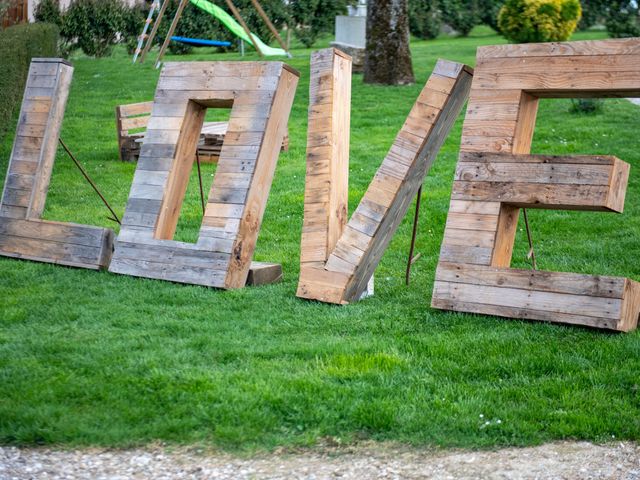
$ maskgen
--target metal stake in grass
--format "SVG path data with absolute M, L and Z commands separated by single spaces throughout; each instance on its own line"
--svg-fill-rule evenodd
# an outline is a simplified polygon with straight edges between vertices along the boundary
M 526 209 L 523 209 L 523 213 L 528 241 L 529 247 L 529 251 L 527 255 L 527 259 L 531 259 L 532 263 L 532 269 L 535 270 L 537 269 L 536 260 L 533 242 Z
M 108 219 L 116 222 L 120 225 L 121 223 L 117 215 L 91 178 L 66 145 L 60 137 L 59 142 L 68 155 L 72 160 L 80 171 L 84 177 L 102 201 L 103 203 L 110 212 L 113 217 L 107 217 Z
M 199 183 L 199 186 L 201 202 L 203 215 L 204 217 L 205 211 L 205 204 L 202 178 L 200 161 L 198 153 L 196 149 L 196 160 Z
M 420 186 L 417 193 L 416 200 L 416 205 L 414 217 L 413 227 L 410 247 L 405 277 L 405 285 L 408 286 L 410 282 L 410 273 L 412 264 L 416 262 L 420 258 L 421 254 L 419 253 L 414 256 L 414 251 L 419 217 L 420 203 L 422 190 L 422 186 Z

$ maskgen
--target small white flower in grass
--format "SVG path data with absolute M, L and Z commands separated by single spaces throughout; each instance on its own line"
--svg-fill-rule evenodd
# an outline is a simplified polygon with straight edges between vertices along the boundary
M 503 422 L 499 419 L 497 419 L 496 422 L 496 424 L 500 424 Z
M 484 415 L 482 414 L 479 415 L 480 418 L 484 418 Z

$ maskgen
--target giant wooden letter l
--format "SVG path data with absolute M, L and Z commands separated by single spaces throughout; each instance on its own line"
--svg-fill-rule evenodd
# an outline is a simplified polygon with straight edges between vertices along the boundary
M 12 152 L 0 205 L 0 255 L 5 256 L 91 269 L 107 268 L 111 257 L 113 242 L 113 230 L 92 226 L 42 220 L 41 216 L 44 210 L 66 104 L 74 68 L 65 60 L 53 58 L 34 58 L 31 63 Z
M 298 80 L 298 73 L 281 62 L 190 62 L 165 64 L 161 74 L 147 131 L 142 148 L 110 269 L 116 273 L 224 288 L 239 288 L 245 285 Z M 207 107 L 231 107 L 229 123 L 197 243 L 172 241 L 187 185 Z

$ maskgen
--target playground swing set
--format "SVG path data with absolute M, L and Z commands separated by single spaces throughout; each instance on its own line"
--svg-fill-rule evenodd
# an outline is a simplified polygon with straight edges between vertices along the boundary
M 175 41 L 196 46 L 230 46 L 231 42 L 215 40 L 188 38 L 174 35 L 176 29 L 184 10 L 189 2 L 212 16 L 219 21 L 231 32 L 241 40 L 241 46 L 245 42 L 254 47 L 260 57 L 269 56 L 284 56 L 292 58 L 285 43 L 258 0 L 251 0 L 254 7 L 282 48 L 271 47 L 264 43 L 256 34 L 251 32 L 240 12 L 231 0 L 225 0 L 227 6 L 232 13 L 230 16 L 225 10 L 206 0 L 180 0 L 179 4 L 156 60 L 156 69 L 160 66 L 164 55 L 170 41 Z M 170 0 L 155 0 L 152 4 L 141 34 L 138 39 L 138 44 L 133 59 L 133 64 L 138 61 L 143 62 L 152 45 Z M 151 24 L 153 24 L 150 34 L 146 33 Z M 157 18 L 153 18 L 157 9 Z
M 307 158 L 298 298 L 345 305 L 371 294 L 374 272 L 468 98 L 459 157 L 432 296 L 432 308 L 579 325 L 624 332 L 636 329 L 640 313 L 640 283 L 628 278 L 544 271 L 509 268 L 520 209 L 531 208 L 622 212 L 631 167 L 617 157 L 577 155 L 554 156 L 529 154 L 539 98 L 640 97 L 640 38 L 578 42 L 479 47 L 475 71 L 466 65 L 439 60 L 354 213 L 348 218 L 348 189 L 351 82 L 351 57 L 332 48 L 312 53 L 309 94 Z M 257 264 L 252 259 L 300 74 L 283 62 L 169 62 L 162 69 L 124 215 L 120 220 L 101 196 L 120 228 L 117 237 L 111 229 L 41 220 L 74 67 L 61 59 L 32 59 L 0 207 L 0 255 L 142 277 L 228 289 L 276 282 L 283 276 L 280 264 Z M 202 195 L 203 219 L 196 244 L 172 240 L 196 154 L 207 108 L 232 109 L 214 180 L 208 196 Z

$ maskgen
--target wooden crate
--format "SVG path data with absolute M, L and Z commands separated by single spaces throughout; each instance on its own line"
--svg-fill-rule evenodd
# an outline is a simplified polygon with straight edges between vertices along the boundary
M 301 250 L 301 271 L 297 293 L 299 297 L 340 304 L 356 301 L 366 292 L 376 267 L 429 170 L 450 129 L 466 101 L 471 82 L 472 70 L 464 65 L 441 60 L 437 64 L 355 212 L 347 223 L 351 68 L 351 58 L 338 50 L 326 49 L 312 54 L 304 216 Z
M 110 268 L 115 273 L 223 288 L 241 288 L 246 284 L 261 223 L 299 77 L 297 72 L 281 62 L 188 62 L 165 64 L 161 73 L 148 126 Z M 199 138 L 207 108 L 231 108 L 229 123 L 197 243 L 193 244 L 172 240 L 192 167 Z M 265 274 L 264 265 L 257 265 L 251 281 L 275 281 L 282 275 L 279 265 L 272 266 L 272 274 Z
M 464 125 L 460 154 L 431 305 L 437 308 L 529 319 L 578 324 L 623 331 L 636 329 L 640 307 L 640 288 L 636 282 L 626 279 L 565 273 L 518 271 L 509 269 L 520 207 L 622 212 L 628 176 L 629 165 L 613 157 L 566 156 L 560 157 L 529 155 L 539 98 L 583 98 L 640 96 L 640 39 L 492 46 L 478 48 L 477 63 Z
M 0 255 L 92 269 L 107 268 L 112 253 L 113 231 L 105 228 L 40 220 L 44 208 L 73 71 L 73 66 L 61 59 L 44 59 L 34 58 L 31 63 L 7 175 L 0 203 Z

